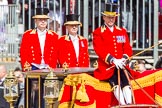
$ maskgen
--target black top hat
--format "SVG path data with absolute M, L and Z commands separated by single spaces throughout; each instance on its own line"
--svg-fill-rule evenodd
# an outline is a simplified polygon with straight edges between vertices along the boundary
M 36 8 L 36 15 L 47 15 L 49 12 L 48 8 Z
M 50 17 L 46 15 L 50 12 L 49 11 L 48 8 L 36 8 L 36 15 L 31 18 L 45 18 L 49 19 Z
M 66 15 L 66 21 L 78 21 L 79 15 L 73 14 L 68 14 L 70 15 Z
M 66 23 L 65 21 L 64 25 L 75 25 L 73 24 L 78 25 L 82 25 L 81 22 L 78 21 L 79 15 L 73 14 L 68 14 L 70 15 L 66 15 Z
M 115 3 L 106 3 L 105 6 L 105 11 L 101 13 L 104 15 L 107 16 L 118 16 L 120 14 L 117 14 L 118 8 L 119 6 Z

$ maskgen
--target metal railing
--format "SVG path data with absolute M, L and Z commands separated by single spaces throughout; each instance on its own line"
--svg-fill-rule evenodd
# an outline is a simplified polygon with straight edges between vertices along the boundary
M 34 22 L 31 16 L 33 16 L 35 12 L 35 7 L 47 7 L 51 10 L 49 14 L 53 20 L 49 20 L 48 28 L 53 30 L 57 32 L 60 36 L 65 34 L 66 32 L 64 25 L 65 19 L 65 15 L 71 13 L 75 13 L 80 15 L 79 19 L 84 25 L 79 29 L 79 33 L 85 37 L 89 40 L 89 49 L 93 51 L 93 47 L 91 43 L 92 37 L 92 33 L 95 29 L 103 24 L 101 13 L 104 9 L 105 2 L 116 2 L 120 7 L 118 11 L 120 15 L 117 19 L 117 25 L 121 27 L 125 27 L 127 29 L 132 47 L 134 52 L 136 53 L 146 49 L 158 43 L 159 39 L 158 38 L 159 25 L 158 16 L 158 10 L 159 0 L 28 0 L 28 3 L 24 0 L 20 0 L 14 5 L 9 5 L 8 10 L 9 12 L 5 21 L 5 34 L 7 37 L 5 44 L 1 43 L 0 46 L 4 47 L 3 51 L 1 51 L 0 56 L 2 59 L 0 61 L 5 61 L 4 58 L 9 59 L 13 60 L 18 57 L 18 43 L 15 39 L 24 33 L 26 29 L 30 29 L 35 27 Z M 143 55 L 148 55 L 152 57 L 156 63 L 159 53 L 162 51 L 160 47 L 156 46 L 151 49 L 149 49 L 148 53 L 144 53 Z M 5 46 L 10 47 L 5 52 Z M 89 55 L 92 56 L 94 55 Z
M 11 67 L 13 68 L 17 66 L 19 66 L 18 61 L 19 56 L 18 51 L 18 43 L 19 45 L 18 36 L 18 15 L 17 10 L 18 6 L 16 5 L 1 5 L 0 8 L 0 12 L 1 16 L 0 21 L 0 64 L 4 64 L 8 67 L 6 68 L 11 68 Z

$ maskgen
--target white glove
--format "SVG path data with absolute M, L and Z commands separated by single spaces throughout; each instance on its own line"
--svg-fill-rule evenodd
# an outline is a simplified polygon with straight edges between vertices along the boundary
M 124 64 L 126 64 L 127 60 L 124 58 L 121 59 Z
M 122 69 L 123 67 L 124 65 L 125 67 L 124 59 L 115 59 L 114 57 L 113 62 L 118 70 L 119 68 Z

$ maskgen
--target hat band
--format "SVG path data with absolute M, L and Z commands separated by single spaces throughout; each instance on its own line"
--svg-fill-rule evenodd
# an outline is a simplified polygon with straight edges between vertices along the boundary
M 82 23 L 78 21 L 68 21 L 63 24 L 65 25 L 78 25 L 82 26 Z
M 46 15 L 34 15 L 36 16 L 31 17 L 35 19 L 40 18 L 50 19 L 50 17 Z
M 115 12 L 110 12 L 104 11 L 104 14 L 107 15 L 116 16 L 118 14 Z

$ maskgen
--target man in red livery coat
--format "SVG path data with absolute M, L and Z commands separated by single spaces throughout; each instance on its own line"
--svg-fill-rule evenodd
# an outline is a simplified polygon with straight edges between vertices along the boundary
M 50 17 L 47 16 L 47 15 L 49 11 L 47 8 L 36 8 L 36 15 L 32 17 L 35 19 L 36 27 L 35 29 L 28 30 L 24 33 L 20 47 L 20 53 L 21 63 L 23 71 L 30 70 L 32 67 L 32 70 L 39 69 L 31 64 L 38 64 L 38 66 L 43 66 L 40 68 L 45 68 L 48 66 L 54 68 L 56 67 L 57 63 L 57 48 L 58 36 L 54 31 L 50 30 L 47 29 L 47 21 Z
M 128 36 L 127 35 L 126 30 L 115 25 L 116 17 L 116 16 L 120 15 L 117 13 L 118 7 L 118 5 L 114 3 L 106 3 L 105 6 L 106 11 L 102 12 L 103 15 L 104 25 L 103 25 L 95 30 L 93 33 L 93 46 L 96 53 L 99 56 L 98 61 L 98 67 L 94 72 L 94 77 L 100 80 L 109 82 L 113 89 L 114 95 L 121 105 L 130 104 L 132 103 L 132 96 L 131 89 L 129 85 L 129 82 L 123 70 L 123 67 L 126 67 L 126 61 L 132 54 L 132 49 L 130 45 Z M 120 82 L 120 86 L 118 83 L 118 70 L 120 70 L 120 77 L 121 81 Z M 119 92 L 120 89 L 120 93 Z
M 65 25 L 68 32 L 68 34 L 60 37 L 58 45 L 58 59 L 60 66 L 60 67 L 64 67 L 64 65 L 66 65 L 70 68 L 80 67 L 80 69 L 86 67 L 88 68 L 90 64 L 88 50 L 88 43 L 87 39 L 82 36 L 79 36 L 78 33 L 78 27 L 83 25 L 78 20 L 79 15 L 74 14 L 70 14 L 66 16 L 66 22 L 63 24 Z M 69 75 L 65 78 L 63 86 L 60 93 L 60 99 L 58 99 L 60 103 L 58 108 L 70 108 L 72 107 L 77 108 L 77 106 L 81 108 L 81 107 L 86 108 L 84 107 L 91 108 L 88 106 L 95 106 L 95 101 L 93 97 L 94 96 L 92 90 L 94 89 L 90 86 L 86 85 L 83 84 L 83 82 L 79 82 L 79 79 L 76 77 L 75 79 L 75 75 L 77 74 L 72 74 L 70 75 Z M 69 77 L 70 77 L 69 84 L 66 83 Z M 79 73 L 78 76 L 82 76 L 83 75 Z M 77 93 L 77 96 L 74 95 Z M 80 83 L 75 83 L 78 82 Z
M 82 36 L 80 36 L 76 33 L 78 33 L 78 29 L 79 25 L 82 26 L 82 25 L 78 20 L 79 15 L 74 14 L 70 14 L 66 16 L 67 20 L 67 22 L 63 25 L 65 25 L 68 32 L 68 34 L 60 37 L 59 42 L 58 58 L 60 66 L 61 67 L 65 64 L 69 66 L 70 67 L 89 67 L 89 60 L 88 47 L 88 43 L 87 39 Z

